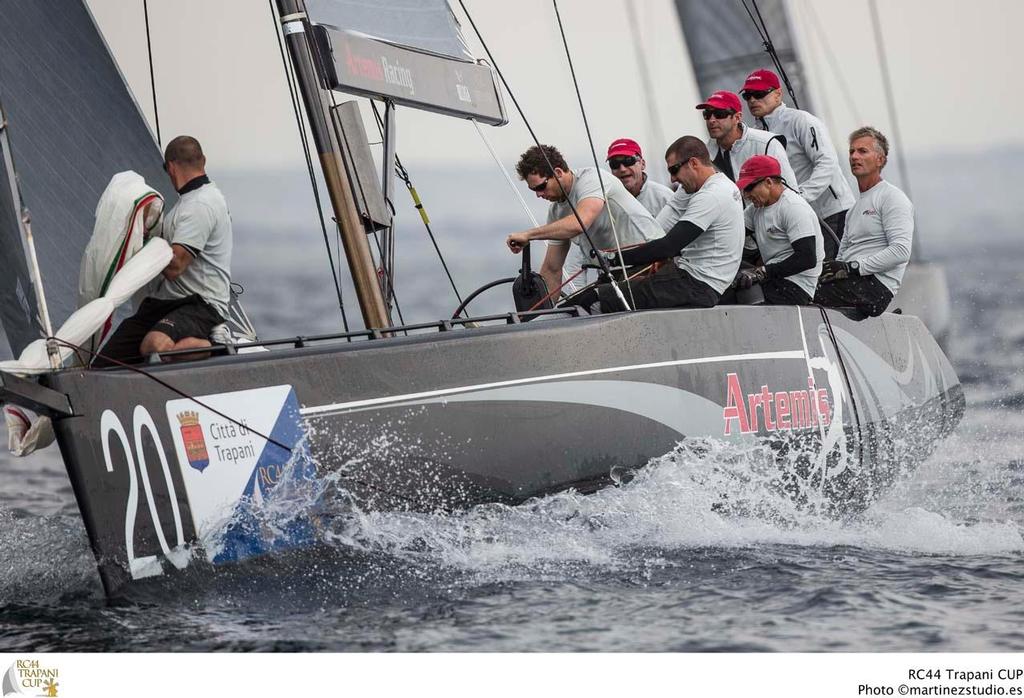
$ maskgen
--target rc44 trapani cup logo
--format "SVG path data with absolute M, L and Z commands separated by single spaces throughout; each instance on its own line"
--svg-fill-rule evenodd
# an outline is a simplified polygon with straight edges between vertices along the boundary
M 61 695 L 59 691 L 59 669 L 54 666 L 42 664 L 39 660 L 25 659 L 19 659 L 14 662 L 3 676 L 2 685 L 2 696 L 34 696 L 48 698 L 56 698 Z

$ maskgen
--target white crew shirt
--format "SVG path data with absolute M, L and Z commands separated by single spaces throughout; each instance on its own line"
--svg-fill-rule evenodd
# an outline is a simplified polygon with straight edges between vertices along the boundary
M 859 198 L 847 213 L 845 230 L 836 258 L 840 261 L 857 261 L 860 267 L 859 273 L 863 276 L 874 274 L 895 296 L 899 288 L 907 265 L 910 260 L 914 229 L 914 216 L 913 205 L 905 194 L 898 188 L 883 180 L 861 194 Z
M 745 236 L 744 218 L 740 192 L 734 183 L 723 173 L 715 172 L 690 198 L 682 221 L 689 221 L 705 231 L 682 250 L 675 260 L 678 267 L 686 271 L 696 279 L 714 288 L 719 294 L 724 293 L 733 281 L 740 266 Z
M 840 167 L 838 156 L 827 129 L 822 121 L 808 112 L 781 104 L 762 119 L 768 130 L 786 137 L 786 151 L 797 181 L 789 183 L 795 188 L 799 188 L 804 199 L 808 201 L 818 216 L 824 219 L 837 213 L 848 210 L 855 200 L 852 190 Z
M 765 264 L 781 262 L 794 254 L 792 242 L 812 235 L 815 239 L 816 265 L 812 268 L 784 278 L 794 283 L 813 298 L 821 271 L 824 254 L 823 237 L 816 213 L 807 201 L 793 191 L 786 189 L 776 203 L 766 207 L 748 206 L 745 212 L 745 227 L 754 231 L 759 251 Z

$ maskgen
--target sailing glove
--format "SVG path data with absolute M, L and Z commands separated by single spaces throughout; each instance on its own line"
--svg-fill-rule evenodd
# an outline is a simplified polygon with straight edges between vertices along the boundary
M 733 287 L 740 289 L 750 289 L 753 285 L 763 283 L 768 277 L 766 269 L 762 266 L 740 269 L 734 280 Z

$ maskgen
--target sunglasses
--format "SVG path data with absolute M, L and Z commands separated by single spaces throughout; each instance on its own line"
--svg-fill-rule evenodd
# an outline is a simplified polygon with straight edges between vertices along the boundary
M 534 186 L 527 185 L 532 192 L 537 193 L 543 191 L 546 187 L 550 178 L 545 178 L 542 182 Z
M 632 167 L 638 162 L 639 158 L 632 156 L 618 156 L 607 159 L 608 165 L 610 169 L 614 170 L 620 167 Z
M 754 90 L 742 92 L 742 96 L 744 100 L 749 101 L 753 99 L 759 100 L 764 98 L 775 90 L 773 89 L 754 91 Z
M 709 120 L 713 117 L 720 120 L 728 118 L 735 114 L 735 111 L 727 109 L 705 109 L 703 112 L 703 116 L 704 120 Z
M 680 169 L 686 164 L 686 161 L 681 161 L 667 167 L 670 176 L 675 176 Z

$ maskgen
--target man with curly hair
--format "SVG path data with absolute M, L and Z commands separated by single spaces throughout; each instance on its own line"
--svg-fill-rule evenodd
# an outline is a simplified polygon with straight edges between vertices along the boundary
M 519 176 L 536 196 L 550 202 L 546 225 L 507 235 L 506 244 L 513 253 L 518 253 L 532 240 L 548 240 L 548 246 L 540 272 L 550 292 L 561 285 L 563 267 L 572 243 L 579 246 L 585 258 L 593 259 L 600 250 L 613 251 L 620 247 L 625 248 L 661 237 L 664 233 L 654 218 L 614 175 L 591 167 L 572 170 L 558 149 L 551 145 L 532 146 L 523 153 L 516 167 Z

